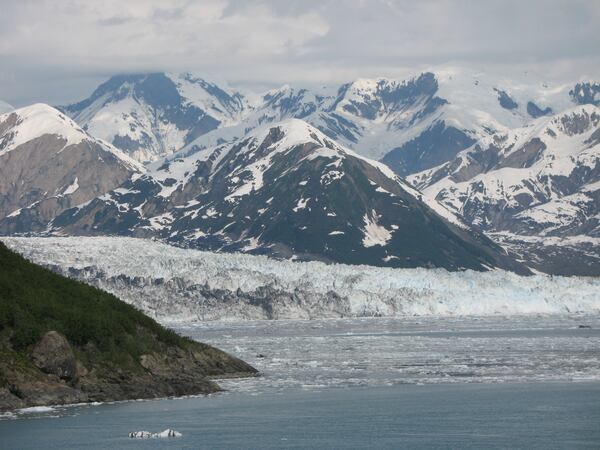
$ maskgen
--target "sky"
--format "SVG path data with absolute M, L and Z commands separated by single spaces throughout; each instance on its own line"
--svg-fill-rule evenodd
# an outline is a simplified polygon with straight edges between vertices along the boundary
M 522 71 L 538 72 L 549 79 L 562 80 L 599 79 L 600 68 L 600 0 L 367 0 L 277 0 L 255 1 L 233 0 L 0 0 L 0 99 L 18 107 L 37 102 L 63 104 L 86 98 L 98 84 L 115 74 L 163 71 L 188 72 L 235 87 L 258 90 L 286 84 L 305 86 L 334 85 L 361 77 L 404 77 L 426 69 L 450 65 L 506 74 Z

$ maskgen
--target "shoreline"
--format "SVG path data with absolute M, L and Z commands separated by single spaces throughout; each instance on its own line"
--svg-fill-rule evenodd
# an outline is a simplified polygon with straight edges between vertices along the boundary
M 257 392 L 244 391 L 240 390 L 225 389 L 205 394 L 195 394 L 166 397 L 140 398 L 99 402 L 91 402 L 69 403 L 39 406 L 35 406 L 0 412 L 0 422 L 7 420 L 16 420 L 40 418 L 59 418 L 59 416 L 45 415 L 44 414 L 81 407 L 88 407 L 156 402 L 205 398 L 228 395 L 239 395 L 247 397 L 293 395 L 306 394 L 329 391 L 356 390 L 363 390 L 367 389 L 380 390 L 393 388 L 414 387 L 432 388 L 454 387 L 459 388 L 468 386 L 474 387 L 541 385 L 561 385 L 566 386 L 580 384 L 600 384 L 600 378 L 594 379 L 533 380 L 505 381 L 501 380 L 489 381 L 467 381 L 429 382 L 403 382 L 391 384 L 373 385 L 329 385 L 298 387 L 290 387 L 284 390 Z M 220 378 L 213 381 L 226 380 L 231 378 Z
M 441 389 L 445 388 L 468 389 L 478 387 L 486 388 L 495 386 L 510 387 L 522 387 L 534 385 L 546 386 L 551 385 L 561 386 L 582 385 L 600 385 L 600 378 L 596 379 L 574 380 L 553 380 L 491 381 L 452 382 L 420 383 L 397 383 L 390 385 L 353 385 L 349 386 L 331 385 L 324 385 L 317 388 L 289 388 L 283 391 L 274 391 L 256 392 L 225 390 L 217 391 L 212 393 L 162 397 L 118 400 L 98 402 L 86 402 L 66 404 L 60 404 L 23 408 L 11 411 L 0 412 L 0 423 L 6 421 L 57 418 L 66 417 L 50 414 L 67 410 L 71 410 L 75 408 L 91 408 L 100 406 L 131 405 L 138 403 L 173 401 L 181 401 L 205 398 L 220 397 L 231 394 L 245 398 L 252 397 L 271 397 L 275 398 L 287 395 L 298 396 L 329 392 L 350 391 L 363 391 L 367 390 L 378 391 L 405 388 L 425 388 Z

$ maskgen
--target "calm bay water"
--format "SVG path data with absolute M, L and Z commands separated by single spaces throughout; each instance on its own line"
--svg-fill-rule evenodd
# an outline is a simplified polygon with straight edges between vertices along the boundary
M 285 393 L 253 395 L 233 393 L 208 397 L 125 403 L 90 407 L 74 407 L 54 412 L 61 417 L 53 418 L 44 417 L 28 420 L 9 420 L 0 422 L 0 439 L 2 449 L 113 449 L 162 448 L 185 449 L 268 449 L 291 448 L 313 449 L 424 448 L 510 448 L 549 449 L 598 448 L 600 443 L 600 383 L 584 383 L 458 384 L 454 385 L 400 385 L 391 387 L 331 388 L 321 391 L 290 391 Z M 181 438 L 135 441 L 126 437 L 130 431 L 141 430 L 159 431 L 171 426 L 184 434 Z
M 23 413 L 0 420 L 0 449 L 104 449 L 137 448 L 268 449 L 291 448 L 315 449 L 422 448 L 535 448 L 544 449 L 600 448 L 600 317 L 554 317 L 443 319 L 369 319 L 201 324 L 178 327 L 178 331 L 228 350 L 255 365 L 263 373 L 260 378 L 220 381 L 227 392 L 206 397 L 130 402 L 89 406 L 58 407 L 43 413 Z M 129 432 L 143 430 L 158 432 L 170 427 L 184 434 L 181 438 L 136 441 L 127 437 Z

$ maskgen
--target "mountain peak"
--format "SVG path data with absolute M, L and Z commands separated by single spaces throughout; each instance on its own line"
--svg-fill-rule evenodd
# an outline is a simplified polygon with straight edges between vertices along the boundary
M 2 197 L 0 204 L 0 233 L 43 230 L 50 219 L 67 208 L 89 200 L 119 185 L 133 174 L 143 172 L 144 168 L 111 145 L 89 135 L 69 118 L 56 109 L 46 104 L 38 103 L 0 115 L 0 190 Z
M 8 125 L 2 133 L 2 146 L 0 149 L 0 155 L 8 153 L 23 144 L 44 135 L 55 135 L 65 141 L 63 148 L 67 146 L 77 144 L 88 137 L 86 133 L 72 120 L 56 109 L 46 104 L 38 103 L 25 107 L 0 115 L 0 123 L 4 123 Z
M 303 120 L 295 118 L 288 118 L 274 124 L 271 124 L 266 128 L 270 131 L 276 128 L 282 132 L 284 136 L 286 146 L 290 147 L 290 146 L 312 142 L 323 145 L 323 140 L 328 139 L 327 136 L 315 127 Z
M 220 127 L 233 125 L 239 122 L 242 114 L 248 106 L 245 98 L 239 93 L 231 91 L 189 73 L 151 73 L 147 74 L 119 75 L 111 78 L 96 89 L 89 98 L 77 103 L 60 108 L 84 126 L 91 134 L 111 143 L 139 161 L 146 162 L 154 161 L 178 151 L 198 137 Z
M 264 142 L 269 137 L 274 140 L 270 147 L 273 151 L 287 151 L 308 144 L 313 144 L 314 146 L 308 158 L 313 159 L 319 157 L 324 157 L 330 159 L 343 159 L 347 157 L 355 158 L 363 161 L 377 169 L 388 178 L 405 185 L 404 181 L 398 178 L 395 173 L 384 164 L 374 160 L 365 157 L 344 146 L 333 140 L 317 128 L 304 120 L 293 118 L 288 118 L 260 129 L 250 134 L 250 138 L 255 140 L 259 145 Z M 412 190 L 409 186 L 405 186 L 407 189 Z

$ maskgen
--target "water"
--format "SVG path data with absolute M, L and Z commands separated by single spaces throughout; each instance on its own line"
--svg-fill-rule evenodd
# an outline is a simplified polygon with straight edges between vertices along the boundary
M 130 402 L 90 406 L 57 407 L 49 411 L 22 413 L 0 423 L 0 449 L 205 448 L 209 449 L 232 448 L 266 449 L 275 448 L 600 448 L 600 316 L 549 317 L 445 319 L 368 319 L 231 323 L 210 323 L 179 327 L 179 331 L 226 349 L 255 365 L 264 375 L 258 378 L 220 381 L 227 392 L 207 397 Z M 157 432 L 168 428 L 183 432 L 183 438 L 139 441 L 127 438 L 128 432 L 142 430 Z
M 387 318 L 299 321 L 262 321 L 238 323 L 206 323 L 178 328 L 179 332 L 215 345 L 238 356 L 258 368 L 266 376 L 248 380 L 226 380 L 221 383 L 223 387 L 237 391 L 259 392 L 284 391 L 292 388 L 313 389 L 337 386 L 386 386 L 410 383 L 510 382 L 600 380 L 600 316 L 573 316 L 567 317 L 422 318 Z
M 215 449 L 245 448 L 250 449 L 304 448 L 355 449 L 380 448 L 530 448 L 597 448 L 600 443 L 600 383 L 522 383 L 510 384 L 403 385 L 389 387 L 331 388 L 320 392 L 292 390 L 281 394 L 271 393 L 258 395 L 230 394 L 201 398 L 139 402 L 72 408 L 56 412 L 61 418 L 43 418 L 0 422 L 1 445 L 3 449 L 136 449 L 140 448 Z M 142 441 L 129 439 L 127 433 L 136 430 L 159 431 L 171 426 L 184 434 L 181 438 Z

